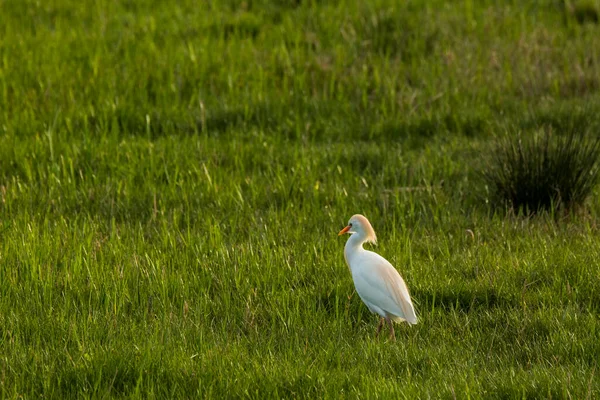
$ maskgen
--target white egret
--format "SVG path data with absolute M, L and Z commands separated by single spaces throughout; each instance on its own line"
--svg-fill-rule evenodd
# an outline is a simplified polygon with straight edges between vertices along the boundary
M 417 319 L 407 286 L 397 270 L 384 258 L 378 254 L 363 248 L 364 242 L 376 243 L 376 235 L 368 219 L 362 215 L 356 214 L 350 218 L 348 225 L 340 231 L 338 235 L 346 233 L 351 235 L 346 243 L 344 251 L 345 260 L 350 269 L 357 293 L 372 313 L 376 313 L 381 316 L 376 333 L 377 337 L 383 326 L 384 320 L 388 322 L 390 329 L 390 339 L 395 340 L 393 322 L 400 322 L 405 321 L 409 324 L 417 324 Z

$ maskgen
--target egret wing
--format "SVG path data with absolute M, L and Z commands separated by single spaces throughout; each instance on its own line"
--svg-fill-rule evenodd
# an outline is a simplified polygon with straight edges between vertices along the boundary
M 361 263 L 365 268 L 357 268 L 354 274 L 354 279 L 357 292 L 364 301 L 373 305 L 381 309 L 387 313 L 406 321 L 411 324 L 417 324 L 417 319 L 407 286 L 402 278 L 395 268 L 386 260 L 377 254 L 369 251 Z

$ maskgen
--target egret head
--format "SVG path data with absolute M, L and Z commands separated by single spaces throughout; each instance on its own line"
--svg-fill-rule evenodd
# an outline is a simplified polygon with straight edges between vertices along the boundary
M 374 231 L 370 223 L 367 218 L 360 214 L 356 214 L 351 217 L 346 227 L 340 231 L 338 235 L 341 235 L 345 233 L 351 234 L 355 234 L 362 238 L 364 241 L 376 244 L 377 239 Z

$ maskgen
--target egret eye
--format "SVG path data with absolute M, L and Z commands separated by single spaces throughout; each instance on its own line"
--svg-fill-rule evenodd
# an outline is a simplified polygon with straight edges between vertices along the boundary
M 347 225 L 351 228 L 352 227 L 352 223 L 350 223 Z

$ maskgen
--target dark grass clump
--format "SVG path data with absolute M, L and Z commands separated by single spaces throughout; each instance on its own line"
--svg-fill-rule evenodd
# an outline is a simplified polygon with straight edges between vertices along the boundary
M 598 164 L 600 157 L 600 138 L 571 131 L 561 135 L 547 129 L 528 137 L 520 135 L 516 138 L 506 138 L 500 142 L 493 153 L 490 166 L 483 174 L 484 178 L 489 186 L 492 198 L 497 204 L 508 205 L 513 211 L 531 214 L 541 211 L 551 211 L 577 209 L 583 204 L 598 182 L 599 175 Z
M 582 0 L 573 2 L 569 1 L 565 1 L 564 5 L 567 12 L 569 16 L 574 17 L 576 21 L 580 24 L 589 23 L 593 23 L 598 24 L 600 17 L 600 11 L 597 2 L 592 0 Z

